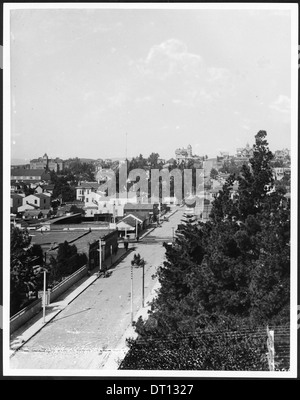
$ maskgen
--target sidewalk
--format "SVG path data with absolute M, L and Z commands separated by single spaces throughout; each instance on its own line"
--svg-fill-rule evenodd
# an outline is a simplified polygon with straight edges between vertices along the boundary
M 76 283 L 63 294 L 59 297 L 57 301 L 46 306 L 45 323 L 43 320 L 43 311 L 41 311 L 13 333 L 10 337 L 10 356 L 14 354 L 19 349 L 30 339 L 36 334 L 48 323 L 52 320 L 85 290 L 99 278 L 104 278 L 104 274 L 103 272 L 99 274 L 98 268 L 91 271 L 91 276 L 82 278 L 81 280 Z M 107 258 L 104 264 L 108 270 L 117 264 L 133 250 L 130 247 L 126 252 L 123 248 L 119 249 L 117 254 Z

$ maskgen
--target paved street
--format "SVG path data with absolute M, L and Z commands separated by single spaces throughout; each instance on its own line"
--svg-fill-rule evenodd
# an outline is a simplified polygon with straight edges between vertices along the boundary
M 145 300 L 150 295 L 158 281 L 152 277 L 158 266 L 162 264 L 164 260 L 165 250 L 161 244 L 164 239 L 168 241 L 172 240 L 173 230 L 177 225 L 182 217 L 183 208 L 181 208 L 166 221 L 161 226 L 152 231 L 144 242 L 130 244 L 133 250 L 116 266 L 110 270 L 108 278 L 99 278 L 62 311 L 39 332 L 21 347 L 10 359 L 10 367 L 20 369 L 103 369 L 108 356 L 118 348 L 121 338 L 131 324 L 131 263 L 134 253 L 138 253 L 146 260 L 145 271 Z M 135 317 L 142 307 L 142 268 L 133 268 L 133 316 Z

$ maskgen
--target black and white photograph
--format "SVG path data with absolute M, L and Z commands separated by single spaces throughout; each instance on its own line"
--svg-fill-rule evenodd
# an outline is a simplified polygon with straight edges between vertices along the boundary
M 3 128 L 3 376 L 123 377 L 232 378 L 296 378 L 298 349 L 297 260 L 298 100 L 298 4 L 287 3 L 4 3 L 3 74 L 4 104 Z M 125 388 L 112 383 L 106 395 L 192 394 L 192 385 L 151 385 L 143 390 L 137 385 Z

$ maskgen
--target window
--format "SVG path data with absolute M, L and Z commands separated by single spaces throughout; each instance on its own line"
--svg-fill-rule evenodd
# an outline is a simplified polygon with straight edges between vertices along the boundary
M 37 204 L 37 200 L 34 200 L 34 204 Z

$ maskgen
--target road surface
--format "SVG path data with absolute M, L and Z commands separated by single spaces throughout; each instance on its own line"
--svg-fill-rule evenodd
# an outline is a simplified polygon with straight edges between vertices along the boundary
M 183 209 L 179 208 L 177 212 L 170 217 L 169 221 L 163 222 L 161 227 L 157 227 L 142 242 L 131 244 L 133 250 L 115 267 L 109 271 L 109 277 L 98 279 L 82 293 L 39 332 L 27 342 L 15 353 L 10 357 L 10 369 L 55 369 L 59 370 L 66 369 L 84 370 L 89 369 L 103 369 L 108 356 L 117 349 L 124 332 L 131 326 L 131 317 L 136 315 L 142 306 L 142 268 L 133 268 L 133 300 L 131 304 L 131 263 L 134 253 L 139 253 L 145 261 L 144 294 L 146 300 L 157 283 L 153 276 L 158 268 L 163 262 L 165 258 L 165 250 L 161 243 L 165 240 L 171 242 L 174 230 L 181 221 Z

